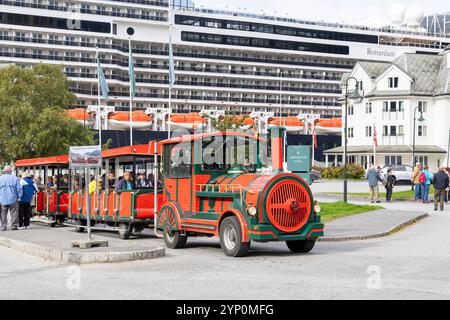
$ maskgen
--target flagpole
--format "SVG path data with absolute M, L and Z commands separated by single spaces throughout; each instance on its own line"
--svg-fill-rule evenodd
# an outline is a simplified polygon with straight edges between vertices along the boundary
M 101 100 L 100 77 L 99 66 L 97 71 L 98 81 L 98 109 L 96 115 L 97 127 L 99 131 L 99 141 L 100 149 L 102 149 L 102 138 L 101 111 Z M 97 46 L 96 51 L 98 64 L 100 63 L 99 54 L 99 49 Z
M 172 104 L 172 88 L 175 81 L 174 76 L 175 78 L 174 71 L 173 50 L 172 43 L 172 39 L 171 35 L 172 29 L 172 25 L 170 22 L 169 29 L 169 90 L 168 95 L 169 93 L 168 110 L 168 139 L 170 139 L 171 135 L 171 126 Z
M 133 103 L 133 98 L 132 80 L 130 76 L 129 104 L 129 114 L 130 134 L 130 146 L 134 145 L 133 144 L 133 121 L 132 117 Z M 129 56 L 130 62 L 129 60 L 130 67 L 133 62 L 131 61 L 132 57 L 131 37 L 130 35 L 129 37 Z
M 374 133 L 373 133 L 375 138 L 374 139 L 373 144 L 374 146 L 373 151 L 374 161 L 373 159 L 373 164 L 376 165 L 375 162 L 376 164 L 376 147 L 378 143 L 376 139 L 377 139 L 376 125 L 374 122 Z

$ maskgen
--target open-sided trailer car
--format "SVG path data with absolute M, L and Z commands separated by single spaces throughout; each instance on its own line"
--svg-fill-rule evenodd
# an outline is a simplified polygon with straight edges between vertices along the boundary
M 102 151 L 103 160 L 102 171 L 105 175 L 103 190 L 97 190 L 90 198 L 90 222 L 93 230 L 99 230 L 118 231 L 122 239 L 128 239 L 132 233 L 137 235 L 146 227 L 153 226 L 155 213 L 155 203 L 162 204 L 162 189 L 155 192 L 154 187 L 142 188 L 136 188 L 130 191 L 116 192 L 107 181 L 108 174 L 111 172 L 115 174 L 116 179 L 127 171 L 131 171 L 136 175 L 140 172 L 145 173 L 146 177 L 156 175 L 158 156 L 156 144 L 152 140 L 149 144 L 125 147 Z M 84 232 L 87 221 L 87 196 L 84 190 L 71 191 L 69 203 L 69 218 L 75 223 L 78 232 Z M 76 176 L 76 172 L 72 172 L 72 176 Z M 154 201 L 157 194 L 158 201 Z
M 48 182 L 48 177 L 56 175 L 61 178 L 63 174 L 69 174 L 69 159 L 68 155 L 60 155 L 62 156 L 57 156 L 41 158 L 18 160 L 15 165 L 17 176 L 28 170 L 35 178 L 40 177 L 44 187 L 39 189 L 39 191 L 36 196 L 36 205 L 34 213 L 39 216 L 43 215 L 47 218 L 47 222 L 53 227 L 58 223 L 63 223 L 67 216 L 69 200 L 69 192 L 68 187 L 60 188 L 53 190 L 46 187 Z

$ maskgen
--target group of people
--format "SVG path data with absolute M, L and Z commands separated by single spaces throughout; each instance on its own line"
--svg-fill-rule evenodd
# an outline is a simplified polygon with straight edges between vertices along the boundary
M 19 178 L 13 175 L 11 166 L 5 166 L 3 170 L 3 175 L 0 176 L 0 202 L 1 208 L 0 231 L 7 231 L 7 221 L 8 213 L 10 214 L 11 224 L 11 230 L 17 230 L 26 229 L 30 228 L 31 210 L 32 201 L 39 189 L 31 174 L 27 171 L 23 173 Z
M 430 185 L 433 185 L 434 189 L 434 210 L 437 211 L 439 207 L 442 212 L 444 209 L 444 203 L 448 203 L 448 189 L 450 185 L 450 177 L 449 179 L 450 172 L 450 168 L 439 168 L 439 171 L 434 175 L 429 171 L 427 166 L 423 166 L 421 163 L 417 163 L 413 171 L 411 181 L 413 183 L 415 191 L 415 201 L 417 201 L 425 203 L 429 203 L 429 197 Z
M 444 209 L 444 203 L 448 203 L 448 189 L 450 186 L 450 168 L 440 168 L 436 174 L 431 173 L 428 166 L 424 166 L 420 163 L 417 163 L 412 173 L 411 182 L 414 186 L 414 191 L 415 201 L 421 202 L 426 204 L 430 202 L 429 200 L 430 186 L 434 186 L 434 210 L 437 211 L 439 207 L 442 212 Z M 381 182 L 383 183 L 386 190 L 386 202 L 391 202 L 394 188 L 396 180 L 391 169 L 388 169 L 387 174 L 383 180 L 380 167 L 376 168 L 372 163 L 370 165 L 365 178 L 368 180 L 370 191 L 370 199 L 371 203 L 380 203 L 379 184 Z

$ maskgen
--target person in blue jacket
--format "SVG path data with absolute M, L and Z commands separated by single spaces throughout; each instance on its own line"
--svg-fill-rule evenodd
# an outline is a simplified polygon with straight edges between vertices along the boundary
M 22 190 L 19 179 L 16 176 L 12 175 L 12 167 L 8 165 L 3 168 L 3 175 L 0 176 L 0 206 L 1 204 L 0 225 L 1 231 L 7 231 L 7 218 L 8 212 L 10 212 L 11 218 L 11 226 L 12 230 L 18 230 L 19 217 L 18 216 L 18 201 L 22 194 Z
M 431 172 L 429 171 L 429 167 L 427 166 L 425 166 L 422 171 L 423 176 L 421 176 L 422 190 L 422 197 L 423 203 L 429 203 L 429 195 L 430 187 L 433 176 Z
M 19 229 L 30 229 L 31 207 L 31 202 L 34 196 L 38 192 L 38 188 L 33 180 L 30 173 L 27 171 L 22 174 L 22 180 L 21 178 L 20 183 L 22 190 L 22 195 L 19 200 Z

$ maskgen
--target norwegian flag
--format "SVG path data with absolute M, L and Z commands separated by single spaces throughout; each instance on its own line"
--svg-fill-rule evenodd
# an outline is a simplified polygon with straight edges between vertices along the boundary
M 373 139 L 373 143 L 376 148 L 378 146 L 378 142 L 377 135 L 376 127 L 374 124 Z
M 315 124 L 313 124 L 313 128 L 312 132 L 313 142 L 314 148 L 317 148 L 318 147 L 317 140 L 317 136 L 315 128 Z

